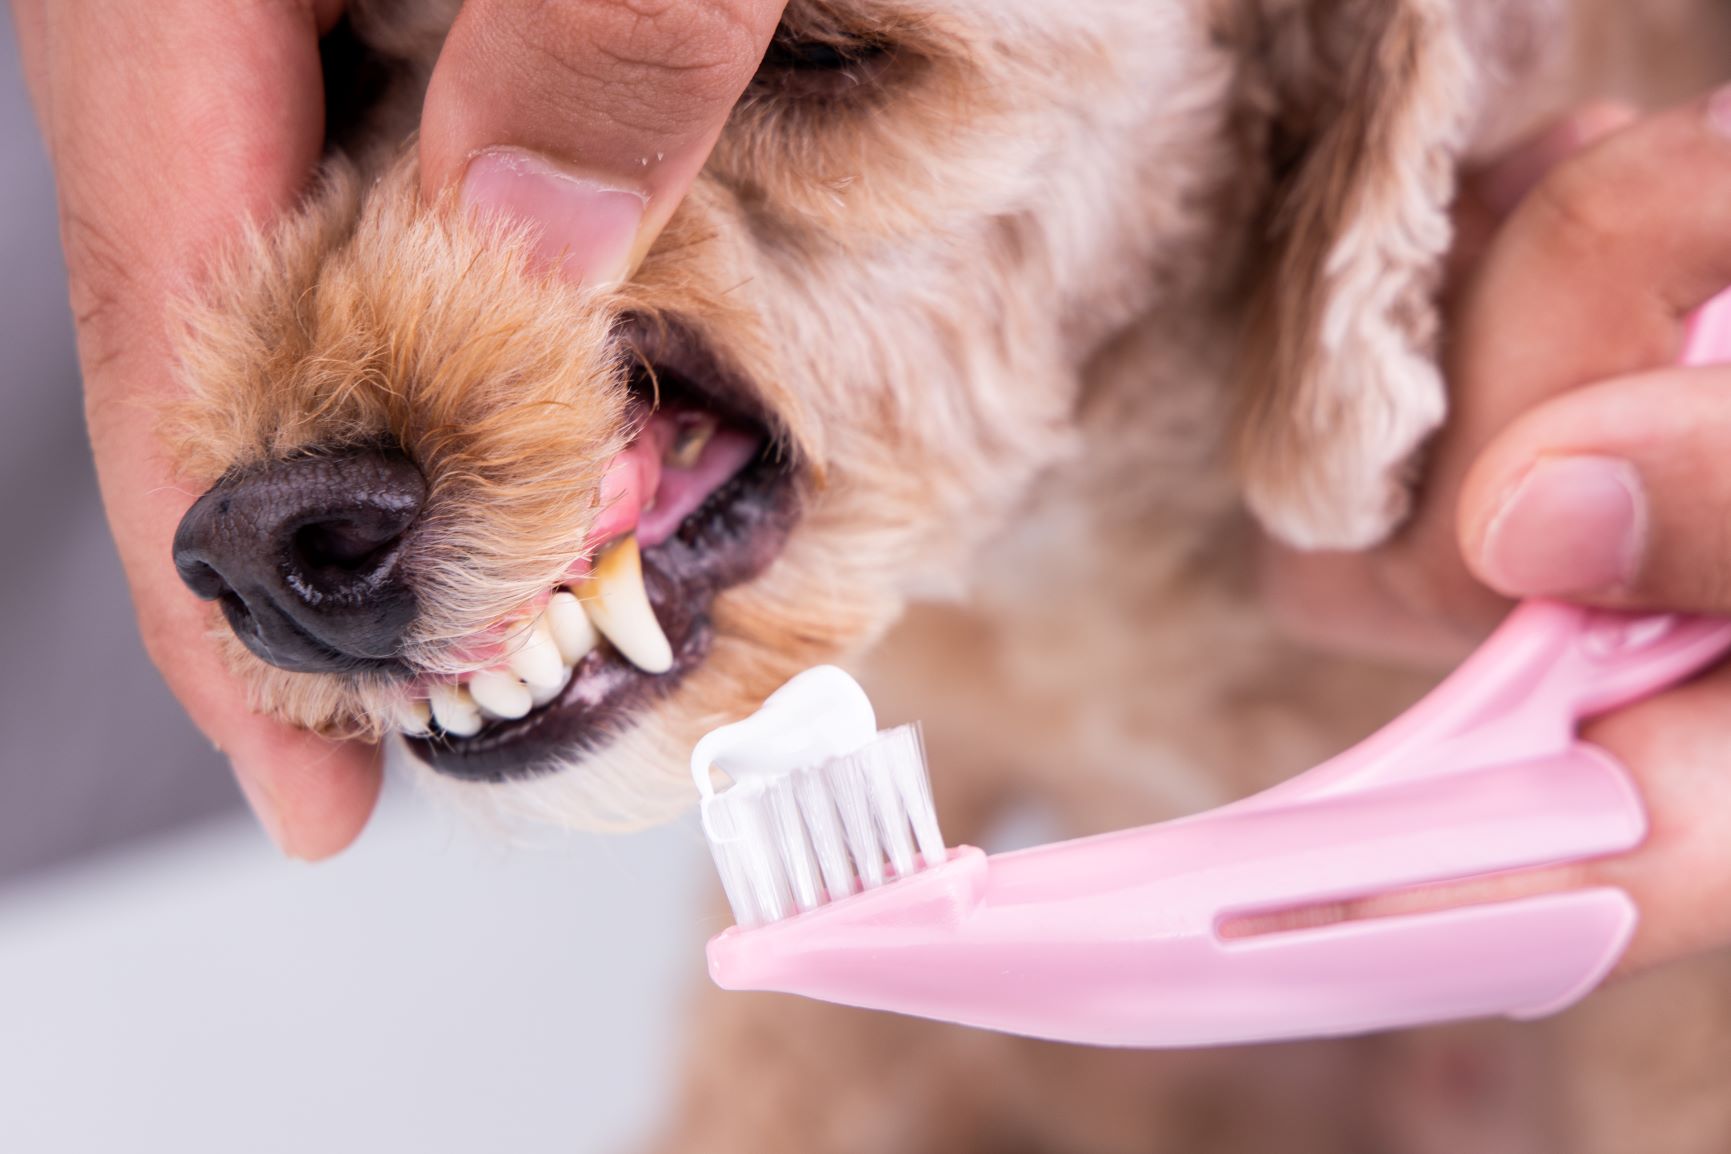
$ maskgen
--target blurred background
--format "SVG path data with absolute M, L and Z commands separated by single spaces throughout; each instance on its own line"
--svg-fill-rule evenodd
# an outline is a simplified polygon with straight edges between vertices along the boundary
M 0 986 L 0 1150 L 12 1154 L 417 1151 L 619 1151 L 650 1129 L 671 1087 L 677 1019 L 702 973 L 706 854 L 691 826 L 628 839 L 567 839 L 554 848 L 507 847 L 469 833 L 392 783 L 375 822 L 353 852 L 318 868 L 281 860 L 246 813 L 225 764 L 186 720 L 145 657 L 100 508 L 84 431 L 50 173 L 22 83 L 10 21 L 0 17 L 0 494 Z

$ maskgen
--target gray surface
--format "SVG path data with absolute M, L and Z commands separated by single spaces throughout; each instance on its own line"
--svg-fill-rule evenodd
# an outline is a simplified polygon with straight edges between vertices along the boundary
M 628 1154 L 673 1105 L 677 1038 L 703 967 L 702 938 L 717 928 L 700 837 L 689 823 L 630 838 L 567 838 L 552 847 L 510 849 L 454 828 L 450 820 L 390 790 L 371 830 L 353 851 L 311 869 L 283 862 L 246 818 L 209 823 L 0 891 L 0 1152 L 26 1154 Z
M 0 495 L 0 781 L 0 880 L 235 806 L 240 799 L 223 762 L 184 717 L 142 652 L 116 557 L 103 522 L 82 423 L 79 387 L 56 225 L 52 179 L 25 94 L 10 21 L 0 16 Z

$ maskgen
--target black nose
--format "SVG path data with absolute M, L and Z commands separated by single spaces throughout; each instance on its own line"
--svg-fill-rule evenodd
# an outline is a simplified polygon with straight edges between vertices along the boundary
M 401 563 L 407 533 L 426 500 L 426 483 L 418 468 L 398 450 L 361 448 L 272 462 L 225 477 L 199 499 L 181 520 L 173 544 L 174 562 L 183 581 L 202 598 L 218 600 L 231 628 L 253 653 L 276 666 L 293 671 L 330 672 L 392 665 L 415 614 L 415 594 Z

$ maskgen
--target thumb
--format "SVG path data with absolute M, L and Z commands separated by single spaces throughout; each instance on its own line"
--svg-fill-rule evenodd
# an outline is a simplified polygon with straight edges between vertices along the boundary
M 1462 491 L 1463 547 L 1469 563 L 1485 582 L 1510 595 L 1562 596 L 1610 606 L 1724 614 L 1731 611 L 1731 540 L 1726 531 L 1726 511 L 1731 508 L 1731 476 L 1724 464 L 1731 456 L 1731 367 L 1664 370 L 1614 379 L 1554 399 L 1516 420 L 1482 455 Z
M 568 0 L 553 6 L 537 0 L 468 0 L 452 29 L 430 80 L 420 138 L 423 193 L 430 201 L 454 185 L 471 211 L 513 217 L 537 228 L 542 255 L 573 279 L 596 283 L 623 279 L 641 259 L 692 183 L 773 34 L 786 0 L 674 0 L 653 6 L 614 0 Z

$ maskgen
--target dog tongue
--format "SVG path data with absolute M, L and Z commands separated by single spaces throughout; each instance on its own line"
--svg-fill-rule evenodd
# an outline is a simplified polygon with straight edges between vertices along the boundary
M 689 422 L 689 415 L 658 409 L 631 445 L 615 456 L 604 475 L 600 495 L 602 510 L 590 533 L 588 552 L 592 555 L 605 543 L 635 530 L 642 548 L 652 547 L 672 535 L 682 521 L 754 458 L 761 446 L 761 437 L 728 425 L 717 427 L 695 461 L 679 467 L 665 459 Z
M 681 523 L 713 494 L 754 460 L 761 448 L 762 437 L 740 429 L 723 426 L 715 431 L 697 460 L 686 468 L 664 463 L 660 466 L 659 482 L 652 504 L 641 511 L 637 534 L 645 547 L 653 546 L 671 536 Z

